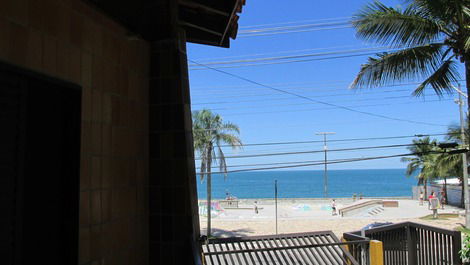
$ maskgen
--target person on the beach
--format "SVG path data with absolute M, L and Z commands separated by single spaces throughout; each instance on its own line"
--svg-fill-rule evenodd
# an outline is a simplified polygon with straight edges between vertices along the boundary
M 419 198 L 419 205 L 422 206 L 424 201 L 424 195 L 423 191 L 420 191 Z
M 259 211 L 258 210 L 257 201 L 254 201 L 254 208 L 255 214 L 258 214 Z
M 332 216 L 337 215 L 337 211 L 335 199 L 333 199 L 331 205 L 332 211 L 332 215 L 334 215 Z
M 441 195 L 440 201 L 441 207 L 441 209 L 444 209 L 444 205 L 446 202 L 446 194 L 444 188 L 443 188 L 440 193 Z
M 436 197 L 434 192 L 432 192 L 429 198 L 429 206 L 430 208 L 433 212 L 433 217 L 434 219 L 438 218 L 438 213 L 437 211 L 439 207 L 439 199 Z
M 431 201 L 434 197 L 435 199 L 435 195 L 434 191 L 432 191 L 428 198 L 428 209 L 431 210 Z

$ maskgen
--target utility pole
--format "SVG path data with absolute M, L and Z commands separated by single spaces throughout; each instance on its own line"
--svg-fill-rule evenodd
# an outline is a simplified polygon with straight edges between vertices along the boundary
M 462 153 L 463 173 L 463 186 L 462 184 L 464 195 L 465 217 L 465 225 L 468 229 L 470 226 L 470 203 L 469 199 L 468 180 L 468 172 L 467 153 Z M 460 92 L 459 95 L 459 99 L 454 101 L 459 105 L 460 119 L 461 139 L 463 144 L 466 149 L 467 145 L 465 130 L 465 123 L 463 107 L 465 103 L 462 99 L 462 96 Z M 460 85 L 459 88 L 460 90 Z
M 277 201 L 278 197 L 277 180 L 275 180 L 275 224 L 276 236 L 278 233 L 278 203 Z
M 320 133 L 316 133 L 316 135 L 323 135 L 324 141 L 324 197 L 327 198 L 328 196 L 328 184 L 327 165 L 327 140 L 326 136 L 335 134 L 335 132 L 318 132 Z

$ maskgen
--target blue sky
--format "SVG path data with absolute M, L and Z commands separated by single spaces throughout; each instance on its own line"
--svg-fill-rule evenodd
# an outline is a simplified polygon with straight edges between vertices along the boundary
M 430 125 L 386 119 L 326 106 L 250 83 L 213 70 L 190 70 L 192 110 L 207 108 L 219 114 L 226 120 L 239 125 L 241 132 L 240 137 L 244 143 L 255 143 L 322 140 L 315 132 L 336 132 L 328 140 L 390 136 L 411 136 L 417 134 L 434 134 L 445 133 L 448 125 L 458 123 L 458 106 L 452 101 L 456 96 L 446 96 L 440 100 L 429 90 L 424 98 L 412 98 L 413 85 L 403 85 L 360 90 L 349 90 L 348 86 L 356 75 L 361 64 L 366 62 L 368 55 L 346 58 L 235 68 L 224 68 L 220 70 L 276 88 L 324 102 L 352 108 L 356 110 L 395 118 L 434 124 Z M 202 63 L 225 61 L 258 57 L 270 57 L 339 51 L 380 46 L 357 39 L 352 28 L 336 29 L 252 37 L 241 37 L 231 41 L 231 48 L 227 49 L 194 44 L 188 44 L 188 59 Z M 355 0 L 345 1 L 304 0 L 286 1 L 248 0 L 239 21 L 240 30 L 270 27 L 322 23 L 347 19 L 370 1 Z M 230 149 L 224 149 L 227 156 L 322 150 L 322 143 L 246 147 L 242 150 L 234 152 Z M 323 153 L 310 154 L 227 159 L 228 165 L 237 165 L 287 162 L 314 161 L 323 159 Z M 330 165 L 332 169 L 402 168 L 406 166 L 397 158 Z M 342 152 L 331 152 L 328 158 L 335 159 L 379 156 L 406 153 L 406 148 L 383 148 L 385 149 Z M 411 137 L 402 139 L 338 142 L 331 142 L 328 149 L 334 149 L 411 143 Z M 387 5 L 398 6 L 400 1 L 384 1 Z M 323 169 L 319 165 L 300 169 Z M 298 21 L 290 24 L 265 25 Z

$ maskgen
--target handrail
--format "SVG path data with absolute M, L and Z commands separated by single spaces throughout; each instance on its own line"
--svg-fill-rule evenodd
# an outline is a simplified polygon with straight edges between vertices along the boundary
M 407 264 L 411 265 L 418 264 L 428 264 L 431 260 L 433 264 L 450 264 L 454 265 L 461 264 L 460 257 L 458 253 L 461 248 L 461 236 L 459 231 L 448 230 L 432 226 L 410 222 L 402 222 L 394 224 L 387 225 L 362 231 L 355 231 L 343 234 L 344 240 L 352 240 L 375 239 L 383 242 L 385 264 Z
M 408 222 L 403 222 L 387 225 L 385 225 L 378 227 L 365 230 L 365 233 L 368 234 L 385 231 L 388 231 L 397 228 L 404 228 L 407 226 L 419 228 L 423 228 L 431 231 L 448 235 L 454 235 L 457 233 L 461 233 L 457 231 L 453 231 L 433 226 L 416 223 L 407 221 Z M 350 232 L 347 234 L 352 234 L 361 233 L 361 229 L 357 231 Z

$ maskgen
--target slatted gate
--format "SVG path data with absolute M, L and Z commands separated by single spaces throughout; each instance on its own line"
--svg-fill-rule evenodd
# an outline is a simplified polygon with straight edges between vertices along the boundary
M 347 246 L 358 245 L 366 246 L 369 242 L 368 240 L 345 242 L 340 242 L 338 238 L 330 231 L 324 231 L 320 232 L 288 234 L 250 237 L 240 237 L 213 239 L 209 240 L 202 245 L 202 252 L 204 264 L 209 265 L 243 265 L 266 264 L 289 264 L 294 265 L 298 264 L 325 265 L 342 265 L 346 264 L 355 265 L 360 265 L 347 250 Z

